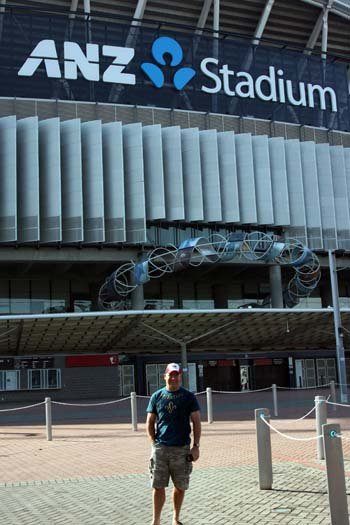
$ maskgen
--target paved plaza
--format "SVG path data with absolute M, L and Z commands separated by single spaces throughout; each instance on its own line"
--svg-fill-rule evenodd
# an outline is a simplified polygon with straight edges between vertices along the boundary
M 140 424 L 136 433 L 132 431 L 130 423 L 88 423 L 56 424 L 53 429 L 53 442 L 47 442 L 43 425 L 16 425 L 8 423 L 0 428 L 0 524 L 12 525 L 57 524 L 94 524 L 139 525 L 151 523 L 151 495 L 147 473 L 149 450 L 144 423 Z M 324 463 L 316 459 L 316 442 L 292 441 L 272 433 L 274 483 L 272 491 L 259 491 L 258 482 L 254 421 L 248 418 L 244 420 L 214 422 L 210 425 L 204 421 L 201 458 L 195 466 L 190 489 L 186 497 L 182 517 L 184 525 L 277 524 L 301 525 L 330 524 Z M 298 422 L 285 419 L 273 419 L 272 423 L 281 431 L 293 437 L 309 437 L 315 435 L 315 420 L 311 417 Z M 171 525 L 170 487 L 161 525 Z M 346 470 L 350 470 L 350 442 L 343 441 Z M 350 420 L 342 417 L 341 424 L 345 434 L 350 436 Z

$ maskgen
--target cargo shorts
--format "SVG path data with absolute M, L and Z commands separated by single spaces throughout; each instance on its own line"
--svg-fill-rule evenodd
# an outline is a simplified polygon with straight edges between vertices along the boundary
M 190 445 L 180 446 L 168 446 L 157 444 L 153 445 L 149 465 L 151 484 L 152 488 L 164 488 L 168 486 L 170 476 L 175 487 L 183 490 L 187 490 L 189 486 L 189 479 L 193 468 L 192 463 L 187 461 L 186 457 L 190 452 Z

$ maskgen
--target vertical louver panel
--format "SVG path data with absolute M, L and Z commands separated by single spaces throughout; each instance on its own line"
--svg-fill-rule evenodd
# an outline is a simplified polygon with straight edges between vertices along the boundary
M 345 166 L 343 150 L 343 146 L 330 146 L 331 159 L 332 175 L 334 191 L 335 207 L 337 231 L 338 247 L 342 249 L 349 250 L 350 248 L 350 224 L 349 203 L 347 190 Z
M 183 221 L 185 217 L 184 200 L 184 193 L 181 142 L 181 131 L 179 126 L 162 128 L 163 165 L 164 171 L 165 202 L 166 208 L 166 217 L 167 221 Z
M 237 169 L 236 160 L 235 136 L 233 131 L 228 131 L 226 132 L 221 132 L 217 134 L 219 159 L 219 166 L 221 197 L 222 219 L 224 223 L 234 223 L 240 221 L 239 207 Z
M 61 174 L 62 196 L 62 241 L 68 243 L 83 242 L 83 200 L 82 177 L 81 133 L 81 125 L 79 119 L 75 119 L 61 122 Z
M 181 129 L 182 156 L 184 188 L 185 210 L 185 220 L 188 222 L 192 222 L 203 221 L 204 216 L 203 207 L 203 195 L 201 175 L 200 149 L 199 142 L 199 131 L 197 128 L 191 129 Z
M 123 126 L 123 144 L 125 183 L 126 228 L 126 238 L 127 242 L 138 243 L 146 241 L 146 220 L 145 199 L 144 176 L 142 129 L 141 124 L 136 123 Z
M 263 136 L 253 136 L 252 140 L 254 167 L 254 176 L 257 210 L 257 221 L 259 225 L 270 225 L 274 223 L 273 206 L 272 196 L 271 175 L 268 138 L 262 135 Z
M 306 221 L 308 242 L 308 246 L 312 249 L 321 249 L 323 246 L 320 204 L 318 186 L 315 147 L 315 143 L 310 141 L 308 142 L 300 142 L 303 178 L 304 194 L 305 199 Z
M 286 230 L 287 236 L 293 238 L 300 240 L 303 244 L 307 244 L 305 203 L 304 194 L 301 156 L 300 143 L 298 139 L 285 140 L 286 165 L 288 190 L 290 211 L 290 225 Z
M 39 217 L 39 166 L 38 133 L 38 117 L 30 117 L 17 121 L 17 192 L 18 204 L 17 208 L 18 214 L 18 240 L 21 242 L 32 242 L 40 240 Z
M 102 125 L 103 151 L 104 199 L 105 233 L 105 238 L 107 243 L 123 242 L 126 238 L 125 225 L 125 202 L 124 179 L 123 145 L 122 138 L 122 125 L 118 121 Z
M 104 204 L 103 181 L 102 137 L 102 130 L 101 121 L 92 121 L 81 124 L 83 175 L 83 199 L 84 221 L 84 241 L 87 243 L 105 242 L 104 221 Z
M 252 145 L 252 139 L 251 134 L 239 134 L 235 136 L 236 152 L 239 196 L 240 220 L 242 224 L 257 224 L 257 213 L 256 198 L 254 176 L 254 169 Z
M 61 194 L 61 170 L 60 147 L 60 122 L 58 118 L 54 118 L 45 120 L 39 122 L 39 158 L 40 170 L 39 174 L 40 186 L 40 238 L 41 242 L 58 242 L 62 240 Z
M 348 199 L 350 203 L 350 148 L 344 148 L 344 153 L 345 171 L 346 175 L 347 191 Z
M 222 220 L 219 169 L 217 134 L 216 130 L 199 131 L 200 146 L 201 166 L 203 197 L 204 219 L 205 222 L 221 222 Z
M 16 147 L 16 116 L 10 116 L 8 117 L 0 118 L 0 242 L 11 242 L 17 240 L 17 170 Z
M 269 148 L 271 175 L 274 216 L 274 224 L 278 226 L 286 226 L 290 224 L 290 217 L 288 191 L 285 152 L 285 140 L 281 138 L 271 138 L 268 140 Z
M 332 174 L 330 154 L 330 149 L 328 144 L 316 144 L 316 156 L 318 176 L 318 185 L 319 189 L 321 210 L 322 232 L 324 248 L 327 249 L 333 249 L 337 248 L 336 221 L 334 202 L 334 195 L 332 178 Z
M 146 214 L 147 220 L 159 220 L 165 218 L 165 206 L 164 183 L 163 163 L 162 142 L 161 125 L 152 125 L 142 127 L 143 141 L 143 150 L 144 168 L 145 186 L 146 208 Z

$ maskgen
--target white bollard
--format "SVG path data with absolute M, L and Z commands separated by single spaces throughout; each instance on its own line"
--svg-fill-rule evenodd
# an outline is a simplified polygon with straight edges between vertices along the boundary
M 337 402 L 336 395 L 335 381 L 333 380 L 331 380 L 330 383 L 331 400 L 334 404 L 335 403 Z M 336 405 L 332 405 L 332 408 L 334 412 L 337 410 L 337 406 Z
M 322 429 L 323 425 L 327 424 L 327 407 L 326 400 L 325 396 L 316 396 L 315 399 L 316 428 L 316 436 L 322 436 L 317 439 L 317 459 L 321 460 L 325 460 L 324 447 L 324 442 L 322 434 Z
M 206 388 L 207 406 L 207 414 L 208 422 L 209 424 L 213 423 L 213 415 L 212 396 L 212 389 L 209 387 Z
M 51 398 L 46 396 L 45 401 L 45 411 L 46 431 L 46 436 L 48 441 L 52 441 L 52 410 L 51 412 L 52 407 L 51 402 Z
M 272 461 L 271 442 L 270 429 L 262 419 L 262 415 L 269 423 L 270 419 L 269 410 L 264 408 L 260 409 L 255 409 L 256 433 L 257 439 L 258 471 L 259 469 L 259 488 L 263 490 L 268 490 L 272 489 L 273 478 L 272 467 Z
M 273 399 L 274 415 L 276 417 L 278 417 L 278 407 L 277 390 L 277 386 L 278 385 L 274 384 L 272 386 Z
M 131 397 L 130 395 L 131 403 L 131 413 L 132 425 L 132 429 L 133 431 L 137 431 L 137 403 L 136 392 L 131 392 Z
M 340 435 L 340 424 L 325 424 L 323 426 L 324 446 L 325 452 L 327 479 L 328 493 L 332 525 L 349 525 L 349 518 L 347 501 L 342 442 L 341 438 L 336 437 Z

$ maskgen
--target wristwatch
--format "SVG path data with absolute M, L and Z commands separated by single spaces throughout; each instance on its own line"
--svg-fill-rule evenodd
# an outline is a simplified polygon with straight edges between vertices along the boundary
M 200 444 L 198 443 L 194 443 L 193 446 L 199 448 L 200 448 Z

